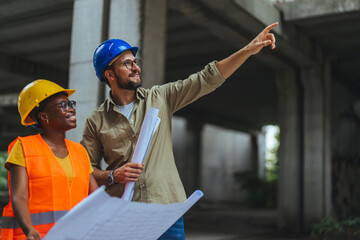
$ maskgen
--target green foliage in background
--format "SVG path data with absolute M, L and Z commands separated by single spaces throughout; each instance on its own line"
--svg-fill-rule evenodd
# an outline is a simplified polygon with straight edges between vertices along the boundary
M 0 191 L 8 191 L 8 182 L 7 184 L 8 171 L 4 168 L 4 164 L 7 158 L 7 152 L 0 152 Z
M 360 217 L 353 217 L 345 220 L 339 221 L 333 219 L 328 217 L 322 219 L 320 223 L 314 224 L 312 228 L 312 235 L 314 239 L 323 240 L 351 240 L 360 239 Z
M 277 181 L 278 179 L 279 160 L 278 156 L 278 152 L 280 145 L 280 131 L 277 127 L 277 130 L 274 136 L 275 137 L 273 145 L 268 149 L 267 149 L 265 154 L 266 162 L 265 166 L 266 168 L 266 177 L 269 182 Z
M 234 173 L 235 180 L 240 184 L 241 190 L 246 190 L 246 195 L 243 202 L 244 206 L 252 208 L 276 208 L 277 206 L 278 170 L 279 166 L 278 151 L 280 144 L 280 131 L 278 127 L 271 126 L 275 132 L 273 141 L 271 146 L 266 149 L 265 157 L 266 161 L 265 166 L 265 178 L 258 178 L 257 171 L 239 172 Z

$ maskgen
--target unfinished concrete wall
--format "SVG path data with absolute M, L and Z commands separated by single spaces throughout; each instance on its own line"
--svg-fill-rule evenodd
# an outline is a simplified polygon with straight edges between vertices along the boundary
M 178 117 L 174 117 L 172 122 L 173 126 L 173 145 L 176 162 L 183 184 L 188 195 L 197 189 L 201 189 L 204 193 L 204 200 L 211 202 L 240 202 L 244 199 L 246 192 L 241 190 L 239 182 L 235 176 L 236 173 L 242 173 L 252 171 L 262 177 L 265 166 L 264 157 L 264 150 L 265 146 L 261 147 L 256 146 L 259 144 L 265 144 L 263 135 L 253 135 L 210 125 L 206 125 L 190 123 L 186 119 Z
M 359 97 L 353 94 L 351 90 L 339 80 L 333 80 L 334 87 L 333 94 L 332 108 L 333 112 L 332 116 L 332 120 L 336 128 L 333 129 L 332 152 L 334 157 L 347 156 L 360 156 L 360 124 Z
M 251 135 L 210 125 L 205 125 L 202 137 L 201 188 L 204 192 L 204 199 L 209 201 L 218 202 L 239 202 L 244 199 L 245 193 L 241 191 L 239 183 L 236 179 L 234 174 L 254 170 L 254 164 L 257 159 L 257 155 L 254 151 L 255 146 Z
M 333 123 L 332 134 L 332 196 L 331 200 L 332 206 L 332 215 L 340 219 L 346 219 L 352 216 L 356 216 L 360 214 L 360 205 L 358 200 L 360 197 L 360 190 L 358 190 L 358 185 L 360 173 L 360 118 L 358 89 L 348 85 L 340 78 L 333 80 L 333 96 L 332 107 L 333 111 L 332 118 Z

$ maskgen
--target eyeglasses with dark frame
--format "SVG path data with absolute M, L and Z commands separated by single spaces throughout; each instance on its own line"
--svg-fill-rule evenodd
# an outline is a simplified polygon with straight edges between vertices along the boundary
M 56 104 L 56 106 L 60 108 L 64 111 L 68 111 L 69 107 L 74 109 L 75 111 L 76 109 L 76 101 L 72 100 L 68 100 L 70 101 L 62 101 Z
M 135 63 L 137 67 L 138 66 L 140 69 L 141 65 L 141 59 L 135 58 L 137 59 L 131 60 L 127 60 L 121 63 L 123 65 L 129 70 L 131 70 L 133 68 L 133 64 Z

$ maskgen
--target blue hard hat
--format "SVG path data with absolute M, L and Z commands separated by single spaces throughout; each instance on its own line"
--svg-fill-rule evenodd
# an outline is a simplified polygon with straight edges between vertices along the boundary
M 109 39 L 100 44 L 97 48 L 94 53 L 93 59 L 93 63 L 96 73 L 96 74 L 100 81 L 103 81 L 102 76 L 102 72 L 104 68 L 108 66 L 112 60 L 124 52 L 124 51 L 131 50 L 134 56 L 135 56 L 138 50 L 138 47 L 132 47 L 126 42 L 122 40 L 118 39 Z

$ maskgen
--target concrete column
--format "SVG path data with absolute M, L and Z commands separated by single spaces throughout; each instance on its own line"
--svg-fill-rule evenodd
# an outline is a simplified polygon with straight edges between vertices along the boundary
M 324 98 L 325 102 L 324 107 L 325 109 L 324 129 L 324 186 L 324 199 L 325 197 L 324 206 L 324 216 L 330 216 L 332 211 L 332 202 L 331 198 L 332 192 L 332 159 L 331 149 L 332 141 L 331 136 L 332 120 L 331 122 L 332 116 L 332 87 L 331 66 L 330 61 L 326 61 L 324 65 Z
M 194 119 L 187 119 L 186 134 L 186 155 L 184 159 L 186 166 L 181 173 L 184 185 L 187 190 L 188 194 L 190 194 L 196 190 L 200 188 L 201 164 L 201 134 L 203 127 L 203 123 Z
M 69 74 L 69 87 L 77 90 L 71 98 L 77 100 L 77 128 L 72 130 L 67 133 L 67 137 L 72 140 L 77 142 L 81 141 L 84 124 L 87 117 L 96 107 L 99 102 L 99 98 L 102 94 L 99 85 L 99 81 L 96 77 L 92 62 L 93 55 L 94 51 L 103 39 L 104 0 L 95 0 L 91 1 L 85 0 L 75 0 L 74 5 L 72 31 L 71 48 Z
M 278 101 L 279 113 L 280 138 L 279 159 L 279 173 L 278 198 L 279 220 L 279 227 L 282 229 L 295 229 L 295 231 L 300 231 L 301 227 L 301 208 L 302 204 L 301 195 L 301 167 L 301 148 L 300 129 L 301 125 L 300 116 L 300 93 L 299 84 L 297 80 L 296 72 L 292 70 L 285 70 L 277 73 L 277 83 L 279 95 Z
M 301 77 L 304 88 L 304 179 L 304 230 L 310 230 L 313 223 L 319 222 L 326 214 L 329 210 L 328 202 L 330 197 L 329 186 L 331 178 L 329 169 L 330 159 L 329 153 L 330 151 L 330 142 L 328 138 L 330 133 L 329 122 L 329 103 L 330 97 L 326 102 L 325 94 L 327 89 L 324 87 L 330 83 L 325 84 L 323 70 L 321 67 L 306 68 L 301 70 Z
M 145 0 L 145 6 L 144 19 L 142 48 L 143 72 L 142 76 L 143 82 L 143 87 L 149 88 L 154 85 L 158 85 L 164 83 L 165 81 L 164 77 L 165 73 L 165 66 L 166 30 L 166 14 L 167 10 L 166 5 L 167 0 Z
M 188 166 L 187 155 L 187 148 L 186 150 L 187 138 L 186 140 L 187 133 L 186 129 L 187 127 L 187 123 L 186 119 L 182 117 L 174 116 L 172 119 L 172 134 L 173 150 L 177 168 L 179 172 L 179 174 L 184 186 L 187 193 L 190 193 L 191 184 L 187 183 L 188 174 L 187 170 Z
M 177 167 L 183 184 L 187 194 L 188 195 L 192 193 L 200 187 L 200 176 L 201 152 L 201 133 L 203 126 L 202 122 L 198 121 L 190 121 L 184 118 L 174 117 L 172 122 L 173 128 L 173 145 L 175 158 Z
M 143 1 L 139 0 L 130 1 L 124 0 L 111 0 L 110 9 L 109 32 L 109 38 L 119 38 L 125 40 L 131 45 L 140 47 L 138 57 L 142 58 L 143 65 L 142 68 L 142 78 L 144 87 L 150 87 L 156 84 L 162 84 L 164 81 L 165 40 L 166 20 L 166 0 L 147 0 Z
M 255 159 L 257 162 L 257 173 L 259 178 L 264 179 L 265 179 L 266 175 L 265 176 L 266 170 L 266 168 L 265 163 L 266 165 L 265 150 L 266 152 L 265 146 L 266 142 L 265 138 L 265 134 L 263 131 L 257 134 L 256 133 L 254 145 L 256 144 L 257 148 L 256 147 L 257 153 L 257 159 Z
M 194 190 L 199 189 L 200 174 L 201 140 L 201 133 L 203 125 L 200 121 L 193 122 L 181 117 L 174 116 L 172 120 L 172 134 L 174 154 L 177 168 L 183 184 L 186 191 L 187 195 L 192 194 Z
M 124 0 L 110 0 L 109 19 L 109 39 L 114 38 L 118 38 L 124 40 L 133 46 L 140 46 L 141 42 L 141 31 L 142 11 L 141 0 L 134 0 L 130 1 Z

